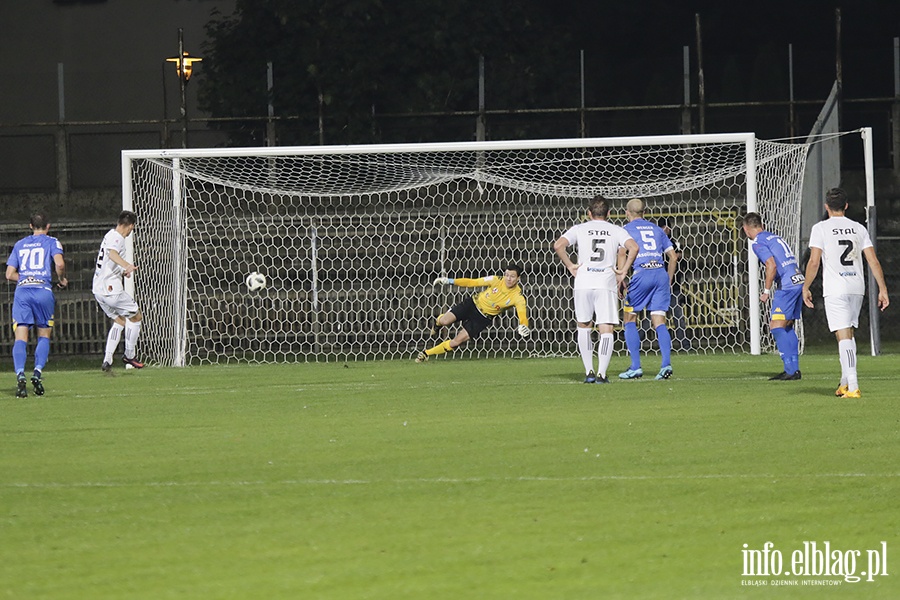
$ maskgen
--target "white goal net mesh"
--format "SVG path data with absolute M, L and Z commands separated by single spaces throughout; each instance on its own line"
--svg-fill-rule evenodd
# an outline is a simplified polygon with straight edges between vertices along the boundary
M 664 143 L 581 140 L 553 146 L 501 148 L 499 143 L 446 144 L 446 148 L 416 147 L 269 148 L 240 154 L 210 150 L 126 153 L 126 205 L 140 215 L 133 239 L 136 265 L 135 296 L 145 313 L 140 352 L 151 364 L 174 365 L 233 362 L 292 362 L 411 358 L 429 342 L 425 334 L 433 318 L 473 290 L 431 286 L 436 276 L 475 277 L 500 273 L 509 260 L 521 263 L 533 334 L 527 341 L 516 336 L 514 310 L 495 319 L 493 327 L 451 357 L 575 355 L 571 280 L 550 246 L 568 226 L 583 219 L 587 200 L 599 193 L 613 200 L 612 221 L 622 223 L 625 200 L 639 196 L 647 201 L 647 219 L 667 219 L 682 249 L 677 304 L 670 319 L 676 350 L 745 352 L 751 329 L 764 326 L 749 319 L 747 246 L 736 221 L 748 205 L 747 148 L 755 149 L 757 190 L 755 201 L 768 226 L 796 247 L 805 146 L 759 141 L 698 142 L 695 136 L 671 136 Z M 250 293 L 243 280 L 254 270 L 267 276 L 267 288 Z

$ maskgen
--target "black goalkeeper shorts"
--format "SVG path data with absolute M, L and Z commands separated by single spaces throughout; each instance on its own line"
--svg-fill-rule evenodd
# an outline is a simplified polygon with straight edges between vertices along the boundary
M 472 297 L 468 297 L 463 301 L 455 306 L 450 310 L 462 324 L 463 328 L 469 333 L 470 338 L 475 338 L 492 323 L 492 318 L 481 313 L 476 306 Z

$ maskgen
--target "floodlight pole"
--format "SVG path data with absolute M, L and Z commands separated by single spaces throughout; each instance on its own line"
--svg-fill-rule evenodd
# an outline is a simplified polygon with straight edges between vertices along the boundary
M 175 63 L 176 68 L 176 72 L 179 79 L 180 97 L 180 105 L 182 125 L 182 148 L 188 148 L 188 121 L 186 91 L 187 83 L 191 76 L 193 68 L 193 63 L 202 61 L 201 57 L 193 57 L 184 51 L 183 28 L 178 28 L 178 43 L 179 53 L 177 57 L 167 58 L 166 61 Z
M 178 27 L 178 56 L 166 59 L 166 62 L 175 63 L 175 72 L 178 76 L 178 87 L 181 94 L 181 148 L 188 148 L 187 139 L 188 122 L 187 113 L 187 83 L 194 69 L 194 63 L 204 60 L 198 56 L 192 56 L 184 51 L 184 29 Z M 163 81 L 163 92 L 165 95 L 165 78 Z
M 166 81 L 168 76 L 167 71 L 167 61 L 164 60 L 162 64 L 162 79 L 163 101 L 163 118 L 162 122 L 163 128 L 163 148 L 169 148 L 169 134 L 168 111 L 167 85 Z
M 187 148 L 188 128 L 188 121 L 186 95 L 187 71 L 184 61 L 184 51 L 183 28 L 178 28 L 178 56 L 180 61 L 178 70 L 180 93 L 180 105 L 182 121 L 182 148 Z

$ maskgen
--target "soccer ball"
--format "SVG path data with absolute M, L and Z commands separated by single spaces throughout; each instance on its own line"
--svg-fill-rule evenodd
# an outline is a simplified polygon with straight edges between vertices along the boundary
M 245 283 L 249 291 L 253 292 L 263 290 L 267 284 L 266 276 L 257 272 L 252 272 L 245 278 Z

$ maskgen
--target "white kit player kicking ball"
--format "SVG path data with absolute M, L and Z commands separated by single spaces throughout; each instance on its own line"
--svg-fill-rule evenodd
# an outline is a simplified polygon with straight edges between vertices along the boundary
M 127 261 L 126 239 L 134 230 L 137 216 L 132 211 L 123 211 L 118 218 L 117 225 L 104 236 L 97 259 L 92 288 L 95 298 L 104 312 L 113 322 L 108 334 L 104 358 L 101 368 L 105 372 L 111 369 L 114 355 L 124 331 L 125 337 L 125 353 L 122 360 L 127 368 L 141 368 L 145 366 L 135 358 L 136 344 L 140 333 L 142 314 L 136 302 L 124 289 L 124 277 L 130 277 L 138 267 Z

